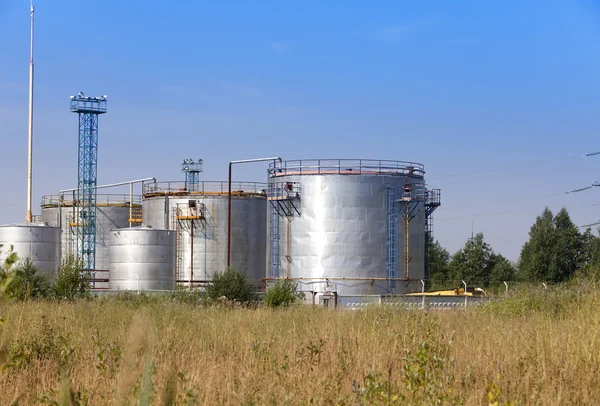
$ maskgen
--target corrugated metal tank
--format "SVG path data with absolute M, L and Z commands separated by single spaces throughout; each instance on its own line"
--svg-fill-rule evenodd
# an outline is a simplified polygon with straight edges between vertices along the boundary
M 96 225 L 97 229 L 96 242 L 96 271 L 109 271 L 109 236 L 112 229 L 129 227 L 129 216 L 130 212 L 129 201 L 129 195 L 98 194 L 97 200 Z M 42 197 L 41 214 L 42 222 L 62 228 L 62 257 L 76 254 L 77 233 L 76 220 L 78 212 L 72 200 L 64 199 L 57 195 L 51 195 Z M 137 214 L 141 208 L 141 196 L 134 196 L 134 210 Z
M 110 234 L 110 278 L 110 289 L 117 290 L 172 290 L 175 286 L 175 248 L 176 240 L 175 231 L 160 229 L 143 226 L 130 228 L 112 230 Z
M 49 226 L 41 224 L 24 223 L 22 224 L 4 225 L 0 226 L 0 242 L 3 246 L 0 255 L 0 261 L 4 262 L 11 245 L 21 260 L 27 257 L 42 271 L 49 276 L 55 275 L 57 269 L 60 265 L 61 237 L 61 228 Z
M 177 247 L 176 257 L 177 279 L 182 283 L 188 283 L 191 278 L 197 285 L 212 280 L 214 273 L 225 271 L 227 266 L 227 242 L 228 182 L 206 182 L 196 184 L 194 190 L 187 190 L 183 182 L 162 182 L 144 185 L 143 206 L 143 224 L 155 227 L 167 228 L 176 231 Z M 267 185 L 263 183 L 232 182 L 231 222 L 231 267 L 245 272 L 257 285 L 264 276 L 266 267 L 266 218 L 267 210 L 266 189 Z M 194 206 L 190 208 L 190 200 Z
M 287 277 L 295 279 L 301 290 L 314 292 L 337 291 L 337 295 L 402 293 L 421 289 L 420 281 L 424 276 L 425 234 L 425 212 L 423 203 L 415 209 L 414 217 L 409 223 L 409 268 L 407 281 L 390 281 L 390 263 L 396 278 L 405 278 L 405 233 L 403 216 L 398 216 L 393 227 L 390 215 L 390 189 L 400 196 L 407 184 L 424 188 L 423 166 L 415 163 L 390 161 L 350 160 L 302 160 L 271 164 L 269 171 L 269 235 L 268 239 L 269 277 Z M 396 206 L 396 212 L 400 210 L 400 204 L 393 196 Z

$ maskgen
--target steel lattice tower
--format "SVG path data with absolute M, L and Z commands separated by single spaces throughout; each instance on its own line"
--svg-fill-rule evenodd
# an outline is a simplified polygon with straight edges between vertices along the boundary
M 203 160 L 194 161 L 193 159 L 184 159 L 181 165 L 182 166 L 182 170 L 185 174 L 185 187 L 187 191 L 198 191 L 199 179 L 199 175 L 203 170 Z
M 77 254 L 82 263 L 83 269 L 89 271 L 95 270 L 96 232 L 96 204 L 97 182 L 97 158 L 98 136 L 98 116 L 107 112 L 107 96 L 89 97 L 80 92 L 75 96 L 71 96 L 70 108 L 71 112 L 78 113 L 79 125 L 78 158 L 78 184 L 77 195 L 78 217 L 75 221 L 77 232 Z

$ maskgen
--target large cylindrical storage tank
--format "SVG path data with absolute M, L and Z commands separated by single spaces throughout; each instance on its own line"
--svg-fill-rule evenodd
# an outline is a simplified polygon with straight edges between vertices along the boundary
M 4 225 L 0 226 L 0 242 L 3 246 L 0 255 L 0 261 L 3 263 L 6 258 L 11 246 L 21 260 L 29 258 L 37 268 L 48 276 L 52 277 L 60 265 L 61 245 L 61 228 L 49 226 L 42 224 L 24 223 L 22 224 Z
M 111 290 L 172 290 L 175 286 L 175 251 L 176 237 L 174 231 L 143 226 L 130 228 L 112 230 L 110 234 L 110 245 L 109 254 L 110 258 L 109 285 Z
M 337 292 L 337 295 L 377 295 L 421 290 L 420 279 L 424 278 L 425 232 L 424 165 L 407 162 L 360 160 L 304 160 L 276 162 L 269 167 L 269 183 L 268 278 L 285 277 L 295 279 L 300 290 L 320 294 Z M 406 218 L 408 218 L 408 247 L 405 238 Z
M 177 280 L 182 284 L 189 284 L 191 279 L 194 285 L 200 286 L 212 280 L 215 273 L 225 271 L 227 267 L 228 209 L 228 182 L 214 182 L 204 181 L 189 188 L 182 182 L 161 182 L 144 185 L 143 204 L 143 224 L 155 227 L 167 228 L 176 232 L 177 246 L 176 258 Z M 266 267 L 266 244 L 267 204 L 265 183 L 233 182 L 231 200 L 231 267 L 243 271 L 257 286 L 264 276 Z
M 125 228 L 130 226 L 130 209 L 132 213 L 131 225 L 136 226 L 141 222 L 141 199 L 139 195 L 133 197 L 133 207 L 129 205 L 130 195 L 116 194 L 97 194 L 96 224 L 96 239 L 95 278 L 101 280 L 108 279 L 109 261 L 109 236 L 112 229 L 117 228 Z M 78 207 L 74 203 L 73 197 L 67 194 L 63 196 L 57 195 L 50 195 L 42 197 L 41 214 L 42 222 L 62 228 L 62 259 L 70 255 L 76 255 L 77 247 Z M 96 288 L 108 288 L 108 283 L 104 282 L 94 283 Z

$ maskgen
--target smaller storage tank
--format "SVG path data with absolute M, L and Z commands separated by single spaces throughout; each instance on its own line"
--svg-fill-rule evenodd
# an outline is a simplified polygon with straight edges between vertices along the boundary
M 147 226 L 111 230 L 109 252 L 109 288 L 115 290 L 172 290 L 175 286 L 175 260 L 176 234 L 173 230 L 157 229 Z
M 49 226 L 43 224 L 27 223 L 18 224 L 4 225 L 0 226 L 0 242 L 3 246 L 0 255 L 0 261 L 4 263 L 11 246 L 13 246 L 13 251 L 17 253 L 20 261 L 28 257 L 38 269 L 49 276 L 54 275 L 60 265 L 61 243 L 61 228 Z
M 127 227 L 141 224 L 141 197 L 134 195 L 131 203 L 129 194 L 98 194 L 96 205 L 96 235 L 95 278 L 104 279 L 108 276 L 109 262 L 109 235 L 113 229 Z M 59 227 L 63 230 L 61 245 L 63 259 L 68 255 L 77 255 L 77 234 L 80 223 L 79 216 L 79 207 L 75 204 L 76 200 L 74 195 L 70 198 L 63 195 L 48 195 L 42 197 L 41 212 L 41 221 L 50 225 Z M 95 288 L 108 288 L 107 284 L 103 282 L 96 282 Z

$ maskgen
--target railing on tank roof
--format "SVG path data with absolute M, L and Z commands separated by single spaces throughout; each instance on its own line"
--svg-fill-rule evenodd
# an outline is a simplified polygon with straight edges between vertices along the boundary
M 427 201 L 427 191 L 426 187 L 424 183 L 415 183 L 407 185 L 403 188 L 402 198 L 405 200 L 410 200 Z
M 427 191 L 427 204 L 439 206 L 441 203 L 441 193 L 440 189 L 430 189 L 428 190 Z
M 414 162 L 387 160 L 347 159 L 312 159 L 308 160 L 291 160 L 279 162 L 274 162 L 269 165 L 269 176 L 273 177 L 287 175 L 332 174 L 349 175 L 372 174 L 381 175 L 405 175 L 417 177 L 423 177 L 425 173 L 423 164 Z
M 201 181 L 194 185 L 194 190 L 187 190 L 185 181 L 167 181 L 163 182 L 144 183 L 143 187 L 143 195 L 152 194 L 177 193 L 186 194 L 222 194 L 226 195 L 228 193 L 229 183 L 226 181 Z M 245 182 L 238 181 L 230 183 L 232 192 L 238 192 L 260 194 L 266 195 L 267 189 L 267 183 L 255 182 Z
M 97 194 L 96 201 L 96 206 L 128 206 L 130 202 L 130 194 Z M 57 195 L 47 195 L 42 197 L 41 203 L 42 207 L 55 206 L 61 205 L 62 206 L 72 206 L 74 202 L 72 194 L 67 193 L 63 195 L 55 194 Z M 141 205 L 141 195 L 133 195 L 133 205 Z M 75 193 L 75 202 L 77 201 Z

